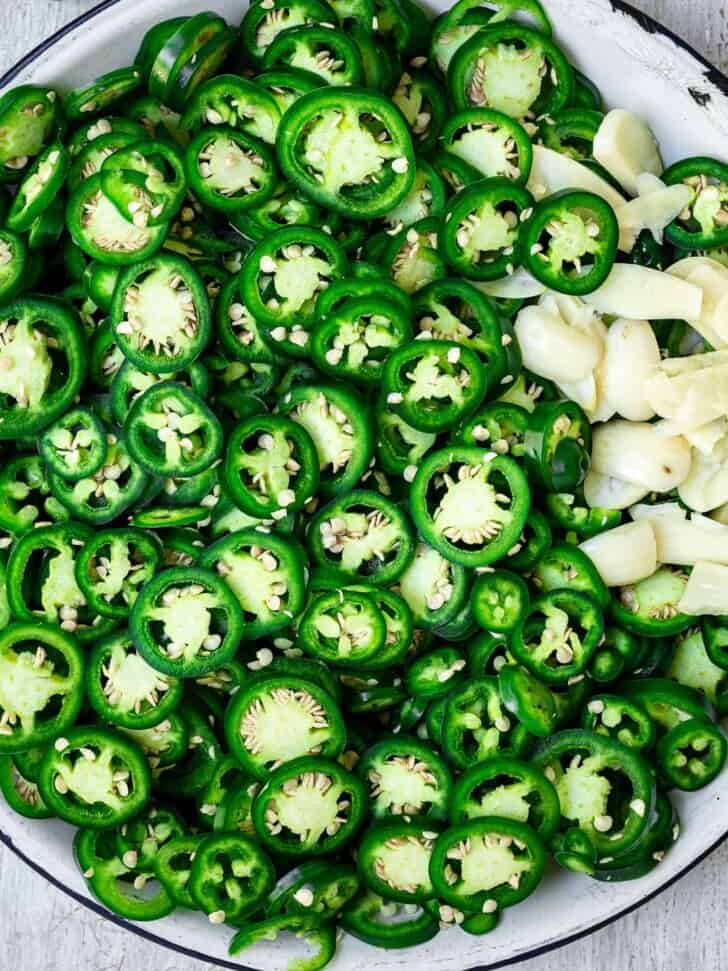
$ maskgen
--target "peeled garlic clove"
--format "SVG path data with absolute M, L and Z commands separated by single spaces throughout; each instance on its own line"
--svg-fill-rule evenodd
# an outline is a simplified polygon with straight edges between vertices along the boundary
M 610 476 L 599 473 L 591 469 L 588 474 L 583 485 L 584 496 L 587 504 L 590 508 L 625 509 L 639 502 L 648 494 L 649 490 L 639 485 Z
M 638 194 L 638 179 L 641 174 L 648 173 L 658 176 L 663 172 L 663 165 L 656 139 L 648 125 L 641 119 L 625 109 L 614 109 L 605 116 L 595 136 L 593 144 L 593 157 L 632 195 Z
M 606 399 L 621 416 L 633 421 L 647 421 L 656 413 L 644 394 L 645 383 L 661 362 L 660 349 L 649 321 L 618 318 L 609 328 L 606 341 L 605 356 L 600 369 L 600 377 Z
M 648 423 L 614 420 L 596 428 L 593 436 L 591 461 L 594 472 L 636 484 L 650 491 L 667 492 L 679 486 L 688 476 L 691 462 L 691 449 L 687 441 L 681 436 L 667 436 L 662 434 L 658 425 Z
M 598 534 L 580 544 L 580 549 L 590 557 L 607 586 L 622 586 L 638 582 L 652 575 L 657 570 L 657 554 L 655 538 L 651 525 L 647 520 L 625 524 Z
M 692 320 L 700 318 L 703 297 L 701 288 L 658 270 L 631 264 L 615 264 L 604 284 L 596 290 L 584 296 L 583 300 L 600 313 L 635 319 L 673 319 Z
M 591 192 L 601 197 L 615 210 L 625 204 L 626 200 L 611 184 L 587 166 L 570 157 L 540 145 L 534 145 L 532 166 L 527 184 L 527 187 L 537 201 L 558 191 L 565 189 L 579 189 Z
M 602 344 L 596 336 L 579 330 L 565 322 L 555 310 L 550 310 L 548 306 L 537 305 L 523 308 L 516 317 L 515 328 L 524 366 L 538 375 L 560 383 L 576 383 L 591 375 L 599 360 L 602 352 Z

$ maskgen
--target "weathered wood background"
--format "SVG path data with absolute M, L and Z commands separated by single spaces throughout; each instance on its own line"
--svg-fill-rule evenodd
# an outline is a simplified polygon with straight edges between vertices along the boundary
M 514 971 L 721 971 L 728 967 L 728 844 L 651 903 L 608 928 L 543 957 L 516 965 Z M 114 927 L 57 891 L 5 850 L 0 848 L 0 971 L 213 971 L 213 966 L 182 958 Z M 96 0 L 0 0 L 0 74 L 25 52 L 74 17 L 93 6 Z M 657 18 L 723 69 L 728 68 L 728 18 L 726 0 L 631 0 L 637 7 Z

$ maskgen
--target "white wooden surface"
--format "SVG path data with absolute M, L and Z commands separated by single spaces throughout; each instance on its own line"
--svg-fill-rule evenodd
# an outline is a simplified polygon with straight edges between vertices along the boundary
M 728 843 L 670 889 L 633 914 L 599 932 L 548 955 L 515 966 L 515 971 L 715 971 L 728 968 L 728 938 L 726 927 L 728 892 Z M 4 849 L 0 847 L 0 971 L 212 971 L 213 966 L 185 959 L 116 928 L 61 894 Z M 0 74 L 25 52 L 61 26 L 95 4 L 95 0 L 0 0 Z M 632 0 L 634 5 L 662 21 L 720 67 L 728 70 L 728 15 L 725 0 Z

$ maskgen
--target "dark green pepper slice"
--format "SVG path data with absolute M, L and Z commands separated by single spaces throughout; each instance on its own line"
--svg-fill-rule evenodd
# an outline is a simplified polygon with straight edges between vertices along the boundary
M 78 830 L 74 842 L 74 851 L 76 860 L 90 890 L 99 901 L 114 914 L 127 920 L 144 922 L 161 919 L 173 912 L 175 904 L 164 886 L 150 881 L 149 876 L 125 864 L 118 853 L 113 831 L 96 831 L 86 828 Z
M 306 354 L 310 338 L 310 327 L 313 322 L 316 297 L 328 284 L 344 274 L 347 263 L 343 250 L 323 231 L 309 227 L 292 226 L 275 232 L 258 244 L 245 262 L 240 281 L 240 290 L 243 302 L 256 321 L 264 328 L 267 339 L 284 352 L 296 356 Z
M 303 678 L 290 675 L 272 673 L 243 687 L 232 699 L 225 715 L 225 734 L 231 751 L 246 771 L 255 779 L 266 780 L 272 771 L 280 765 L 302 756 L 320 753 L 333 759 L 342 752 L 345 744 L 346 730 L 339 708 L 333 698 L 321 686 Z
M 160 672 L 175 677 L 196 677 L 221 666 L 236 653 L 245 626 L 242 611 L 237 599 L 223 579 L 215 572 L 197 567 L 175 567 L 159 573 L 142 588 L 134 604 L 130 618 L 130 631 L 137 648 L 147 663 Z
M 499 569 L 477 577 L 471 590 L 471 601 L 473 613 L 479 625 L 487 630 L 498 633 L 508 633 L 514 629 L 528 610 L 529 602 L 528 588 L 521 577 L 506 570 Z
M 290 932 L 307 944 L 308 948 L 306 957 L 296 959 L 289 964 L 289 968 L 299 971 L 320 971 L 332 961 L 336 952 L 337 941 L 335 928 L 316 917 L 298 914 L 286 914 L 265 919 L 254 923 L 246 924 L 237 932 L 230 945 L 229 952 L 230 956 L 236 956 L 249 947 L 261 941 L 276 941 L 281 933 Z
M 543 743 L 533 760 L 554 785 L 559 796 L 562 817 L 579 827 L 599 855 L 617 856 L 633 847 L 648 826 L 656 794 L 654 780 L 648 765 L 638 753 L 603 735 L 576 729 L 559 733 Z
M 70 154 L 59 140 L 46 147 L 29 169 L 20 185 L 7 214 L 6 223 L 9 229 L 18 232 L 28 231 L 36 219 L 49 208 L 62 188 L 70 165 Z
M 242 834 L 220 834 L 206 837 L 196 849 L 188 884 L 189 893 L 199 908 L 203 910 L 212 924 L 221 924 L 225 922 L 236 924 L 256 911 L 276 882 L 274 865 L 262 848 L 251 838 Z
M 386 628 L 384 616 L 373 597 L 365 589 L 348 589 L 319 594 L 311 599 L 299 622 L 298 635 L 301 648 L 315 658 L 323 660 L 334 666 L 346 665 L 355 668 L 362 662 L 366 663 L 376 659 L 385 644 Z
M 110 265 L 127 266 L 148 259 L 163 246 L 169 227 L 165 222 L 159 226 L 137 227 L 128 219 L 104 193 L 101 186 L 101 174 L 97 172 L 78 185 L 70 196 L 67 209 L 67 224 L 73 240 L 87 256 Z
M 513 633 L 510 648 L 515 658 L 541 680 L 550 685 L 565 684 L 583 675 L 603 633 L 604 625 L 602 613 L 597 602 L 586 593 L 570 589 L 556 589 L 542 595 L 533 602 L 530 609 Z
M 361 883 L 356 871 L 351 864 L 312 860 L 301 864 L 280 877 L 269 897 L 266 913 L 272 916 L 283 914 L 307 915 L 325 920 L 335 918 L 341 910 L 358 892 Z
M 120 734 L 98 727 L 76 726 L 57 738 L 52 747 L 47 750 L 40 769 L 39 786 L 44 801 L 60 818 L 78 827 L 95 830 L 118 826 L 141 811 L 148 801 L 150 792 L 150 778 L 148 766 L 140 749 Z
M 29 622 L 42 621 L 57 624 L 84 644 L 109 632 L 114 626 L 114 620 L 100 616 L 89 606 L 75 579 L 75 567 L 78 554 L 91 534 L 89 528 L 78 523 L 67 523 L 49 526 L 39 526 L 24 535 L 14 547 L 8 562 L 7 575 L 8 598 L 13 614 L 17 619 Z
M 521 230 L 520 243 L 524 265 L 533 276 L 550 289 L 571 295 L 585 295 L 597 289 L 607 278 L 615 261 L 618 239 L 617 219 L 610 205 L 601 197 L 587 191 L 575 190 L 563 190 L 537 203 Z
M 726 245 L 728 236 L 728 166 L 712 158 L 698 156 L 684 159 L 671 165 L 663 172 L 662 179 L 668 185 L 684 184 L 694 191 L 693 199 L 670 225 L 665 229 L 665 236 L 670 243 L 682 250 L 703 249 L 707 250 Z
M 338 497 L 315 514 L 309 525 L 309 545 L 312 558 L 322 566 L 331 568 L 337 573 L 385 586 L 396 581 L 407 568 L 414 554 L 414 538 L 407 517 L 395 503 L 376 492 L 361 489 L 350 492 L 344 497 Z
M 160 847 L 156 860 L 156 873 L 158 878 L 175 904 L 188 909 L 195 909 L 196 905 L 189 890 L 189 883 L 193 858 L 205 836 L 190 836 L 186 835 L 171 839 Z
M 105 525 L 118 517 L 140 498 L 148 483 L 147 475 L 140 465 L 130 456 L 125 443 L 110 433 L 107 437 L 108 448 L 104 463 L 93 476 L 88 475 L 75 482 L 49 471 L 48 477 L 54 497 L 69 510 L 73 518 L 92 525 Z
M 76 559 L 76 577 L 78 585 L 91 608 L 103 616 L 121 620 L 127 618 L 138 595 L 140 587 L 152 578 L 162 562 L 161 545 L 152 534 L 133 528 L 119 528 L 99 531 L 88 539 L 80 550 Z
M 0 683 L 0 752 L 24 752 L 49 743 L 74 723 L 81 709 L 83 698 L 83 662 L 81 652 L 75 640 L 68 634 L 43 624 L 31 623 L 14 623 L 6 626 L 0 636 L 0 667 L 3 673 Z
M 498 689 L 498 681 L 491 677 L 470 680 L 454 689 L 447 698 L 442 722 L 442 745 L 449 760 L 459 769 L 466 769 L 478 762 L 500 754 L 519 755 L 529 737 L 516 721 L 508 717 Z
M 9 807 L 24 817 L 32 819 L 45 819 L 50 818 L 54 815 L 45 804 L 36 783 L 25 776 L 22 772 L 15 757 L 3 754 L 0 758 L 0 791 Z
M 217 571 L 236 596 L 244 615 L 246 639 L 253 640 L 270 635 L 287 627 L 293 618 L 301 612 L 305 601 L 304 558 L 300 548 L 293 540 L 253 527 L 247 527 L 224 537 L 205 549 L 199 560 L 201 566 Z
M 434 843 L 441 831 L 440 825 L 429 820 L 416 822 L 399 819 L 377 822 L 362 834 L 357 857 L 358 871 L 364 883 L 373 891 L 388 899 L 404 903 L 420 903 L 433 897 L 435 893 L 429 873 L 429 865 Z
M 433 340 L 418 340 L 393 352 L 385 362 L 382 378 L 382 400 L 410 425 L 423 432 L 440 432 L 455 424 L 478 406 L 487 391 L 487 374 L 480 360 L 474 351 L 453 341 Z
M 77 481 L 88 476 L 93 476 L 105 462 L 108 449 L 107 434 L 97 414 L 88 407 L 78 406 L 68 410 L 39 436 L 38 444 L 39 452 L 51 471 L 69 481 Z
M 524 453 L 529 473 L 550 492 L 572 492 L 583 482 L 589 468 L 591 445 L 591 428 L 588 418 L 576 402 L 559 402 L 538 404 L 529 417 L 529 427 L 524 439 Z
M 354 39 L 347 33 L 338 28 L 321 24 L 292 26 L 277 34 L 266 50 L 263 59 L 263 68 L 287 67 L 307 71 L 320 77 L 327 85 L 338 86 L 358 85 L 364 83 L 365 75 L 361 50 Z
M 543 593 L 548 593 L 553 590 L 567 588 L 588 594 L 596 600 L 602 609 L 606 609 L 610 602 L 609 593 L 592 560 L 580 549 L 572 544 L 564 542 L 556 542 L 538 560 L 533 568 L 531 579 L 535 586 Z
M 550 149 L 580 161 L 591 158 L 594 138 L 603 120 L 603 113 L 592 108 L 578 107 L 568 107 L 543 118 L 540 122 L 538 131 L 543 143 Z
M 461 823 L 445 831 L 435 843 L 430 863 L 430 874 L 437 896 L 452 907 L 462 911 L 477 913 L 493 913 L 518 903 L 534 891 L 540 882 L 545 869 L 546 853 L 540 837 L 531 827 L 515 820 L 494 816 L 486 816 Z
M 162 254 L 129 267 L 119 277 L 112 302 L 111 319 L 117 343 L 129 361 L 143 371 L 164 374 L 186 368 L 201 354 L 211 336 L 211 318 L 209 301 L 203 281 L 192 264 L 183 258 L 169 254 Z
M 213 209 L 228 213 L 237 213 L 257 206 L 267 201 L 274 193 L 277 183 L 277 173 L 275 160 L 270 149 L 263 141 L 245 133 L 226 126 L 217 126 L 210 128 L 205 128 L 194 137 L 186 150 L 185 165 L 190 188 L 201 202 Z
M 462 774 L 453 787 L 450 809 L 450 818 L 453 824 L 459 824 L 467 820 L 487 816 L 496 816 L 516 820 L 533 828 L 544 841 L 548 841 L 560 826 L 560 808 L 557 794 L 551 782 L 537 769 L 527 762 L 503 756 L 496 756 L 469 768 Z
M 523 186 L 528 179 L 532 162 L 532 146 L 526 130 L 520 123 L 501 111 L 479 107 L 457 112 L 451 116 L 444 126 L 441 136 L 444 150 L 467 162 L 485 178 L 504 177 Z
M 180 815 L 173 809 L 160 805 L 149 804 L 138 816 L 120 826 L 116 832 L 116 840 L 117 850 L 123 863 L 139 872 L 150 876 L 155 875 L 157 866 L 157 855 L 163 846 L 172 839 L 182 837 L 185 832 L 185 824 Z
M 373 456 L 374 446 L 370 415 L 364 401 L 344 387 L 313 383 L 297 384 L 283 396 L 277 409 L 305 428 L 313 440 L 318 453 L 321 476 L 320 491 L 325 497 L 348 492 L 358 481 L 367 469 Z
M 367 797 L 364 784 L 340 764 L 320 756 L 305 756 L 286 763 L 272 772 L 254 800 L 252 813 L 256 834 L 263 845 L 272 851 L 287 856 L 318 856 L 332 852 L 349 841 L 364 822 L 367 808 Z
M 467 663 L 457 648 L 446 646 L 434 650 L 416 658 L 408 667 L 405 680 L 408 691 L 416 698 L 431 700 L 446 697 L 455 686 L 460 684 L 466 677 L 465 671 Z
M 694 791 L 708 784 L 715 779 L 723 767 L 728 753 L 728 742 L 719 727 L 704 719 L 698 718 L 679 722 L 657 742 L 656 756 L 658 768 L 669 785 L 684 791 Z
M 629 748 L 639 751 L 650 749 L 654 743 L 656 733 L 654 723 L 644 708 L 635 700 L 617 695 L 597 694 L 592 697 L 583 712 L 582 725 L 586 729 L 612 738 Z
M 248 419 L 235 427 L 228 440 L 222 475 L 226 490 L 239 508 L 250 516 L 280 520 L 288 511 L 297 512 L 316 495 L 319 482 L 319 460 L 315 445 L 305 428 L 288 418 L 277 415 L 260 415 Z
M 123 728 L 144 730 L 159 724 L 179 705 L 182 695 L 182 684 L 152 668 L 139 654 L 130 636 L 125 632 L 118 632 L 100 641 L 94 648 L 89 658 L 86 674 L 86 688 L 89 701 L 101 720 Z
M 14 439 L 24 436 L 33 436 L 56 420 L 67 408 L 78 393 L 86 375 L 87 357 L 82 334 L 76 316 L 70 308 L 55 299 L 34 296 L 20 298 L 4 306 L 0 321 L 0 439 Z
M 219 457 L 223 444 L 223 432 L 218 418 L 198 396 L 181 384 L 171 381 L 163 381 L 153 385 L 135 400 L 126 418 L 124 426 L 125 441 L 132 456 L 149 474 L 186 477 L 197 475 L 208 469 Z
M 552 734 L 557 722 L 557 708 L 552 692 L 529 672 L 515 665 L 505 664 L 500 670 L 498 676 L 498 686 L 504 705 L 530 734 L 543 738 Z
M 322 371 L 342 380 L 368 385 L 380 382 L 386 357 L 394 350 L 412 339 L 412 327 L 409 319 L 396 304 L 385 299 L 380 294 L 348 300 L 316 325 L 311 339 L 311 354 L 314 364 Z
M 415 174 L 415 161 L 411 138 L 406 122 L 396 106 L 383 97 L 369 90 L 352 88 L 345 91 L 323 88 L 304 95 L 287 111 L 277 144 L 279 163 L 287 179 L 316 202 L 349 218 L 367 220 L 382 216 L 402 201 L 411 189 Z
M 136 226 L 141 228 L 165 224 L 174 219 L 183 203 L 187 190 L 187 180 L 181 153 L 168 142 L 149 139 L 134 143 L 117 150 L 104 161 L 101 170 L 101 186 L 103 191 L 122 213 Z
M 86 86 L 74 89 L 63 99 L 63 109 L 67 118 L 73 121 L 80 120 L 91 115 L 101 113 L 111 108 L 128 95 L 140 87 L 142 80 L 141 71 L 135 67 L 124 67 L 105 74 Z
M 224 74 L 209 80 L 200 86 L 186 108 L 182 121 L 183 129 L 197 132 L 201 127 L 213 125 L 225 125 L 242 131 L 269 144 L 275 143 L 281 112 L 274 98 L 261 85 L 233 74 Z
M 52 494 L 47 475 L 39 456 L 30 454 L 22 454 L 4 463 L 0 473 L 0 528 L 13 534 L 19 536 L 33 529 L 36 522 L 59 521 L 66 520 L 70 517 L 67 511 Z M 11 545 L 8 541 L 5 548 Z
M 417 739 L 403 736 L 378 741 L 366 751 L 357 765 L 357 772 L 367 784 L 371 802 L 371 813 L 376 819 L 394 816 L 424 816 L 440 819 L 446 818 L 451 785 L 450 771 L 441 756 L 428 745 Z
M 0 182 L 14 182 L 23 177 L 31 159 L 39 154 L 60 122 L 60 104 L 55 90 L 29 85 L 22 85 L 5 92 L 0 99 L 0 129 L 2 133 L 0 140 Z
M 524 473 L 513 460 L 484 450 L 466 446 L 453 446 L 436 452 L 425 458 L 414 479 L 410 496 L 411 512 L 414 523 L 427 542 L 450 561 L 466 566 L 486 566 L 496 561 L 513 548 L 525 525 L 529 510 L 530 496 Z
M 439 929 L 439 921 L 427 911 L 418 907 L 413 910 L 416 905 L 398 905 L 383 898 L 371 891 L 367 890 L 350 902 L 341 915 L 341 926 L 350 935 L 372 946 L 387 949 L 407 948 L 425 943 L 435 937 Z
M 573 92 L 573 72 L 563 53 L 548 37 L 518 23 L 507 22 L 480 29 L 460 46 L 450 61 L 448 72 L 448 87 L 456 108 L 462 110 L 473 106 L 493 108 L 515 118 L 527 117 L 530 111 L 535 115 L 553 113 L 568 104 Z

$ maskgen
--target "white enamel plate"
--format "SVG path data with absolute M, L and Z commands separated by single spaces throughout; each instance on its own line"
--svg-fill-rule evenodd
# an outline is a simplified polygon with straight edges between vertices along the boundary
M 631 883 L 608 885 L 554 868 L 533 896 L 506 914 L 497 930 L 485 938 L 470 937 L 455 929 L 440 934 L 430 943 L 403 952 L 377 951 L 346 936 L 333 968 L 349 971 L 391 971 L 395 969 L 492 969 L 538 954 L 589 933 L 629 912 L 683 875 L 728 836 L 728 819 L 723 808 L 728 800 L 727 771 L 710 786 L 696 793 L 674 797 L 682 822 L 682 836 L 663 862 L 647 877 Z M 728 80 L 673 35 L 619 0 L 545 0 L 558 40 L 574 62 L 597 83 L 608 105 L 627 108 L 646 117 L 658 137 L 666 163 L 697 152 L 723 158 L 728 144 Z M 109 914 L 90 897 L 72 856 L 72 829 L 59 821 L 27 821 L 0 804 L 0 839 L 57 887 L 116 923 L 155 942 L 221 967 L 280 971 L 294 954 L 300 955 L 300 943 L 289 940 L 259 945 L 236 961 L 226 955 L 232 932 L 209 924 L 202 916 L 181 912 L 149 925 L 135 925 Z M 198 0 L 106 0 L 23 59 L 0 80 L 0 87 L 25 83 L 51 84 L 65 90 L 132 61 L 145 29 L 163 19 L 197 12 L 208 5 Z M 212 5 L 232 23 L 240 22 L 243 6 L 240 0 L 218 0 Z M 450 3 L 433 0 L 431 7 L 443 9 Z

